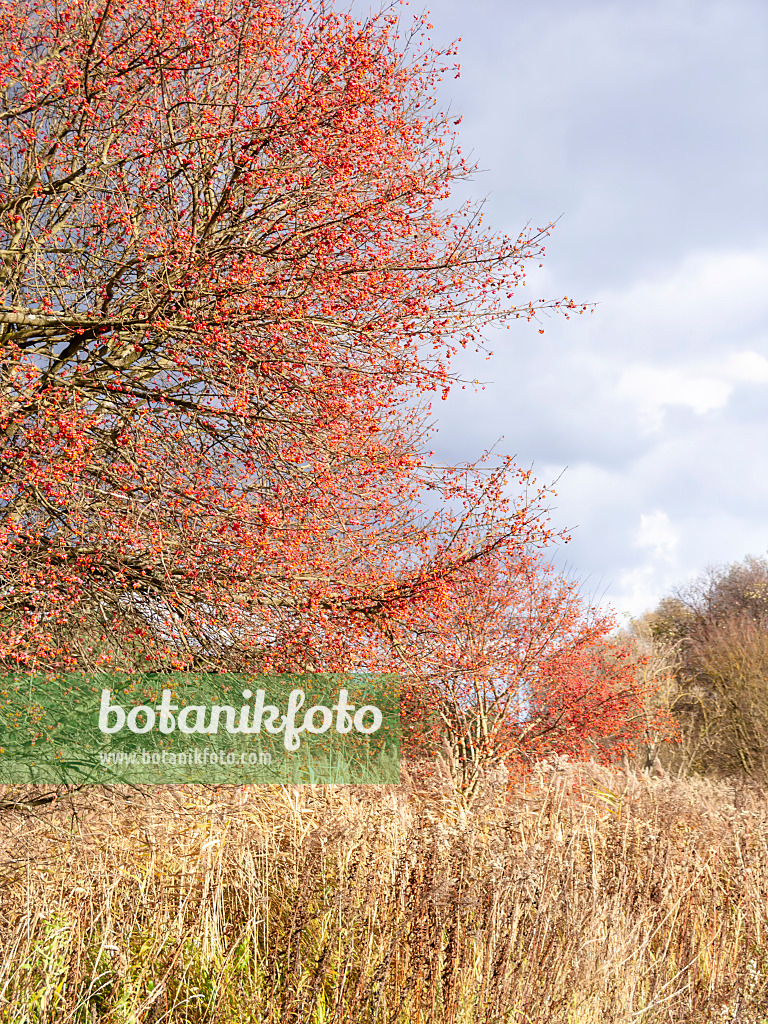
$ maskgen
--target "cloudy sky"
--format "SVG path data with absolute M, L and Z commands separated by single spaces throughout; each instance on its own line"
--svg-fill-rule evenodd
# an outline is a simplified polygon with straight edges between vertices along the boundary
M 585 593 L 612 605 L 619 614 L 639 614 L 703 567 L 768 552 L 768 7 L 764 0 L 467 0 L 429 0 L 435 44 L 460 37 L 461 78 L 444 82 L 442 100 L 463 117 L 461 143 L 483 169 L 468 194 L 487 198 L 487 222 L 509 234 L 561 217 L 547 247 L 545 269 L 530 277 L 520 299 L 564 296 L 598 303 L 595 314 L 568 320 L 557 316 L 488 336 L 493 359 L 464 355 L 460 372 L 489 382 L 482 393 L 456 392 L 438 408 L 440 461 L 472 459 L 498 439 L 544 482 L 560 476 L 552 519 L 560 527 L 573 528 L 573 541 L 560 552 L 559 563 L 584 582 Z

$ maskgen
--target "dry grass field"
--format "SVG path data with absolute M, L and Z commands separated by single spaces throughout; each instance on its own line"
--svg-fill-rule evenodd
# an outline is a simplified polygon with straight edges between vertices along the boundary
M 495 1024 L 499 1022 L 753 1022 L 768 1020 L 768 804 L 756 794 L 726 786 L 559 764 L 504 793 L 485 793 L 470 813 L 462 812 L 438 784 L 384 788 L 256 787 L 232 791 L 158 790 L 142 797 L 100 791 L 32 811 L 12 807 L 14 794 L 6 791 L 2 813 L 0 1008 L 1 1022 L 281 1024 Z

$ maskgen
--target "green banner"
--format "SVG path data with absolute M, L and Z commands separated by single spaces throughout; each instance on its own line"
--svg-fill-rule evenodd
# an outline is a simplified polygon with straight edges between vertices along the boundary
M 400 780 L 400 681 L 394 676 L 314 674 L 250 677 L 225 674 L 160 673 L 131 675 L 93 673 L 54 677 L 17 674 L 0 678 L 0 784 L 183 784 L 187 783 L 224 784 L 398 784 Z

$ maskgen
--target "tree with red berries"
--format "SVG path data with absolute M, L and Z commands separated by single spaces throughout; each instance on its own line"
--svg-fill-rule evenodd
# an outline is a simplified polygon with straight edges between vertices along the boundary
M 440 470 L 430 460 L 425 425 L 432 400 L 452 387 L 451 358 L 461 346 L 480 345 L 485 325 L 533 317 L 543 308 L 576 309 L 571 300 L 513 305 L 527 262 L 540 259 L 548 228 L 512 239 L 487 233 L 476 210 L 448 208 L 452 182 L 467 175 L 452 123 L 435 105 L 435 89 L 453 54 L 429 48 L 419 18 L 406 37 L 391 14 L 360 21 L 308 0 L 291 9 L 268 0 L 218 4 L 205 0 L 66 0 L 62 3 L 10 0 L 0 7 L 0 221 L 3 293 L 0 312 L 0 662 L 5 669 L 186 668 L 249 670 L 407 668 L 459 751 L 471 736 L 461 724 L 471 706 L 487 735 L 475 734 L 473 764 L 511 750 L 544 750 L 546 736 L 575 751 L 586 735 L 604 735 L 634 699 L 620 669 L 605 674 L 606 623 L 580 613 L 568 585 L 542 567 L 540 554 L 553 539 L 542 490 L 508 459 Z
M 554 571 L 539 552 L 502 552 L 491 555 L 481 567 L 469 567 L 451 589 L 451 600 L 442 606 L 442 619 L 410 617 L 395 638 L 404 651 L 411 652 L 411 673 L 406 677 L 404 737 L 411 756 L 442 753 L 461 798 L 471 804 L 485 782 L 500 768 L 517 775 L 551 754 L 610 762 L 631 751 L 652 726 L 659 738 L 671 738 L 673 731 L 670 715 L 648 709 L 651 685 L 641 670 L 644 663 L 630 644 L 614 635 L 615 619 L 583 599 L 577 584 Z
M 450 359 L 459 346 L 478 344 L 484 324 L 534 315 L 543 306 L 574 308 L 572 301 L 514 306 L 510 301 L 528 260 L 540 258 L 545 230 L 510 238 L 488 236 L 473 210 L 446 211 L 451 183 L 467 173 L 451 124 L 435 107 L 434 90 L 448 57 L 421 44 L 422 21 L 404 41 L 393 16 L 360 21 L 308 2 L 293 9 L 265 0 L 244 3 L 10 0 L 0 8 L 2 127 L 0 138 L 0 216 L 3 298 L 0 308 L 0 553 L 3 569 L 0 658 L 5 666 L 122 666 L 337 667 L 388 660 L 385 621 L 442 607 L 453 581 L 500 550 L 509 555 L 551 540 L 539 493 L 515 501 L 506 497 L 513 465 L 441 471 L 431 468 L 422 430 L 430 399 L 451 387 Z

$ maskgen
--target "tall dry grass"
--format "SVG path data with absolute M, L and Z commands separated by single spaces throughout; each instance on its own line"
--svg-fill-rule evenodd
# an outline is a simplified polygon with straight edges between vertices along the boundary
M 757 796 L 722 785 L 647 779 L 588 766 L 548 768 L 507 795 L 487 793 L 471 813 L 462 812 L 439 785 L 382 789 L 262 788 L 215 792 L 160 789 L 146 797 L 100 792 L 45 810 L 8 808 L 2 811 L 0 1021 L 13 1022 L 284 1024 L 538 1022 L 760 1021 L 768 1018 L 768 809 Z

